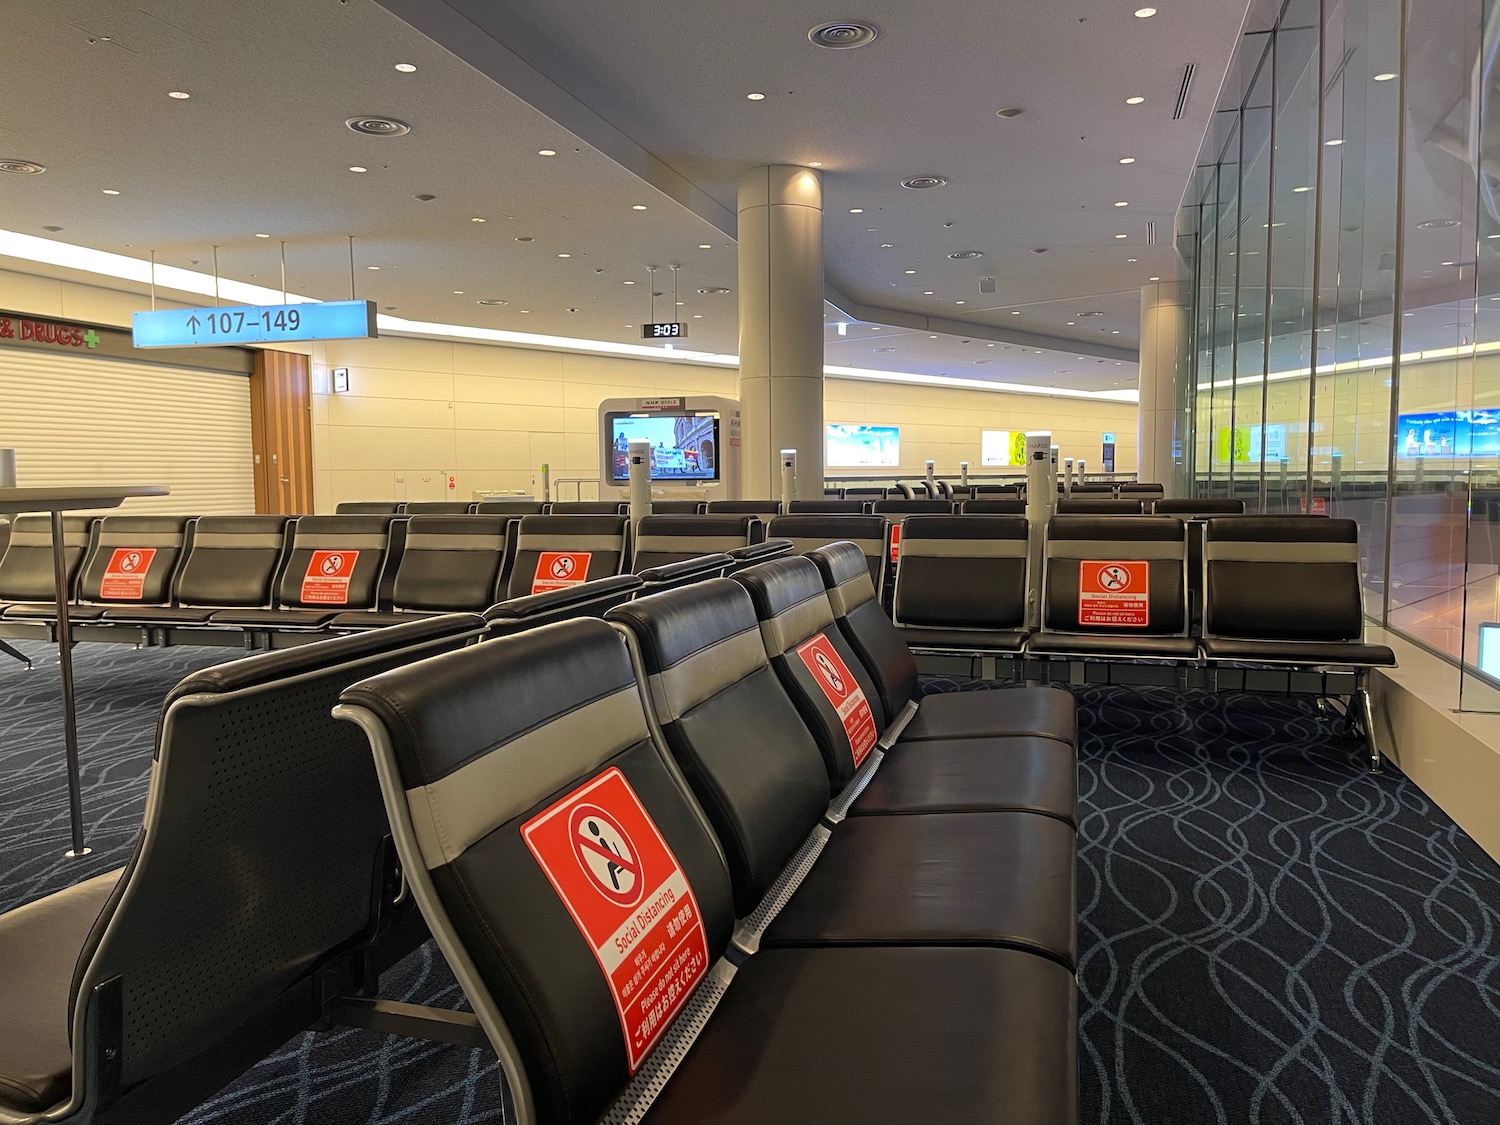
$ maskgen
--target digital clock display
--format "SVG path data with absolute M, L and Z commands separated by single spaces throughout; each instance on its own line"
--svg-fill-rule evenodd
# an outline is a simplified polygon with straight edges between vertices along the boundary
M 669 339 L 682 338 L 686 336 L 686 326 L 679 322 L 668 322 L 664 323 L 647 323 L 642 325 L 642 335 L 644 339 Z

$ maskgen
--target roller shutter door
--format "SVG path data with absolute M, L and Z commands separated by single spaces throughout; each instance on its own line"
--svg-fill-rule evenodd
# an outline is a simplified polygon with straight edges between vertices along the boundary
M 123 510 L 141 513 L 226 514 L 254 512 L 249 380 L 240 375 L 7 348 L 0 350 L 0 446 L 16 447 L 18 485 L 166 484 L 172 491 L 166 498 L 126 500 Z

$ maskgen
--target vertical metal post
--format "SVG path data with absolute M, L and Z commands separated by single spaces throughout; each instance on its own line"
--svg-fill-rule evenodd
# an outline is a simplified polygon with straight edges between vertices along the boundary
M 288 303 L 287 298 L 285 240 L 280 240 L 280 263 L 281 287 L 283 298 L 283 304 Z
M 1315 157 L 1313 249 L 1313 277 L 1310 325 L 1311 331 L 1309 358 L 1308 418 L 1306 437 L 1306 469 L 1303 495 L 1310 515 L 1314 480 L 1312 452 L 1316 417 L 1316 384 L 1318 365 L 1318 334 L 1320 316 L 1322 261 L 1322 241 L 1321 234 L 1324 200 L 1324 160 L 1327 45 L 1325 41 L 1328 0 L 1319 0 L 1318 52 L 1317 141 Z M 1335 362 L 1338 357 L 1335 344 Z
M 969 461 L 960 461 L 960 485 L 966 489 L 969 485 Z
M 630 524 L 633 538 L 641 518 L 651 515 L 650 475 L 652 447 L 649 440 L 631 440 L 628 444 L 628 465 Z
M 350 300 L 356 300 L 355 265 L 354 260 L 353 235 L 347 236 L 348 244 L 349 271 L 350 281 Z
M 1396 511 L 1398 419 L 1400 406 L 1404 311 L 1403 279 L 1404 275 L 1406 210 L 1405 196 L 1407 135 L 1406 128 L 1406 111 L 1408 91 L 1407 66 L 1407 27 L 1409 15 L 1408 0 L 1401 0 L 1399 8 L 1398 55 L 1397 172 L 1396 179 L 1395 254 L 1393 292 L 1393 328 L 1387 464 L 1387 493 L 1383 551 L 1381 626 L 1388 626 L 1392 585 L 1390 578 L 1393 534 Z
M 214 289 L 215 302 L 216 308 L 221 304 L 220 293 L 220 285 L 218 259 L 218 245 L 212 246 L 212 254 L 215 290 Z
M 782 509 L 783 513 L 789 513 L 791 501 L 796 498 L 796 471 L 797 451 L 793 449 L 784 449 L 780 451 L 781 471 L 781 497 Z
M 156 250 L 150 251 L 150 294 L 151 310 L 156 312 Z
M 57 632 L 64 718 L 64 733 L 72 847 L 65 854 L 67 858 L 79 858 L 91 852 L 84 845 L 81 792 L 81 776 L 77 735 L 68 601 L 67 576 L 62 512 L 54 510 L 51 514 L 51 527 L 57 614 Z
M 1044 547 L 1048 523 L 1055 508 L 1057 488 L 1050 432 L 1027 432 L 1025 450 L 1027 476 L 1026 513 L 1028 524 L 1028 624 L 1035 629 L 1041 626 L 1042 577 L 1044 561 Z

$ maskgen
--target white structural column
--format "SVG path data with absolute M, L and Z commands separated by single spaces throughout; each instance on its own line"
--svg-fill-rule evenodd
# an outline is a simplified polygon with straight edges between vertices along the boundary
M 1171 282 L 1147 284 L 1143 289 L 1140 333 L 1138 451 L 1138 479 L 1144 482 L 1158 482 L 1164 485 L 1168 496 L 1176 495 L 1173 449 L 1177 433 L 1179 393 L 1188 372 L 1187 340 L 1188 308 L 1183 285 Z
M 823 379 L 823 275 L 821 175 L 795 165 L 752 168 L 741 175 L 738 186 L 738 270 L 742 493 L 747 498 L 773 497 L 779 494 L 781 450 L 796 449 L 798 499 L 821 498 L 824 468 Z

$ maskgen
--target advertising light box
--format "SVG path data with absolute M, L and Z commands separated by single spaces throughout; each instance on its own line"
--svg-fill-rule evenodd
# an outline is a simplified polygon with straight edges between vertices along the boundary
M 981 464 L 985 466 L 1025 466 L 1025 433 L 1021 431 L 998 431 L 984 430 L 981 434 Z
M 831 467 L 879 467 L 900 465 L 899 440 L 899 427 L 891 426 L 829 423 L 826 427 L 826 464 Z
M 1399 415 L 1395 438 L 1397 456 L 1404 459 L 1427 458 L 1443 459 L 1500 457 L 1500 411 L 1492 410 L 1420 411 Z

